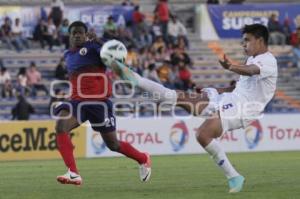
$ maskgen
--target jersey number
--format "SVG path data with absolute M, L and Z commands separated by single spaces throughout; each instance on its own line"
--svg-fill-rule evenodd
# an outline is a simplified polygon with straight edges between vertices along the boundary
M 109 118 L 106 118 L 105 121 L 105 126 L 108 127 L 115 126 L 115 118 L 113 117 Z
M 233 105 L 234 104 L 231 103 L 223 105 L 222 109 L 224 110 L 228 110 L 226 109 L 233 107 Z

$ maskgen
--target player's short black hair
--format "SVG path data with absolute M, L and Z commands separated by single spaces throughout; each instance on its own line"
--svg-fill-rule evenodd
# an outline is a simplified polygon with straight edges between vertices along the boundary
M 243 29 L 242 28 L 242 32 L 243 34 L 248 33 L 252 34 L 255 38 L 259 38 L 262 37 L 264 41 L 264 42 L 267 46 L 269 38 L 269 32 L 266 26 L 265 26 L 261 24 L 254 24 L 250 25 L 245 25 Z
M 74 27 L 83 27 L 85 30 L 85 34 L 88 30 L 88 29 L 86 25 L 84 25 L 86 24 L 81 21 L 76 21 L 74 22 L 69 25 L 68 32 L 70 33 L 71 32 L 71 28 Z

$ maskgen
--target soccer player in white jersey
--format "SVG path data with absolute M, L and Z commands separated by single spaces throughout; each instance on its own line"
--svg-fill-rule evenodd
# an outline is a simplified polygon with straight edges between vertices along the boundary
M 268 39 L 269 35 L 266 27 L 259 24 L 245 25 L 242 31 L 243 35 L 242 42 L 242 46 L 248 58 L 246 64 L 235 64 L 228 60 L 224 54 L 224 60 L 218 60 L 223 68 L 232 72 L 239 74 L 240 78 L 235 87 L 223 88 L 204 88 L 201 93 L 190 93 L 171 90 L 159 84 L 144 78 L 133 72 L 119 63 L 113 62 L 111 68 L 117 68 L 117 73 L 124 79 L 129 80 L 141 88 L 151 93 L 160 94 L 161 101 L 171 103 L 184 108 L 196 116 L 209 116 L 197 130 L 196 138 L 199 143 L 212 157 L 215 162 L 221 169 L 228 180 L 229 188 L 230 193 L 240 192 L 242 190 L 245 178 L 236 171 L 228 159 L 224 151 L 216 139 L 220 137 L 225 131 L 244 128 L 261 115 L 265 107 L 274 95 L 276 87 L 277 75 L 277 62 L 274 56 L 268 50 Z

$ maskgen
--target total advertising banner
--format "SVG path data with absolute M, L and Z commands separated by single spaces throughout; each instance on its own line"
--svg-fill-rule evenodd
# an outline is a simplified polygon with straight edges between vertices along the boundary
M 204 153 L 204 149 L 196 142 L 195 135 L 197 129 L 204 120 L 200 118 L 168 118 L 156 119 L 152 118 L 142 119 L 119 119 L 117 121 L 117 133 L 120 140 L 129 142 L 142 151 L 146 151 L 153 155 L 172 154 L 187 154 Z M 241 129 L 224 133 L 219 140 L 222 145 L 227 152 L 242 152 L 267 151 L 300 150 L 300 134 L 299 115 L 265 115 L 262 119 L 254 122 L 250 126 L 245 129 Z M 100 135 L 89 128 L 87 129 L 87 157 L 94 157 L 117 156 L 118 154 L 110 151 L 105 145 Z
M 5 122 L 1 123 L 0 136 L 0 160 L 20 160 L 47 159 L 60 158 L 59 152 L 57 150 L 55 131 L 54 129 L 55 125 L 55 121 L 26 121 L 22 122 Z M 86 128 L 80 127 L 71 132 L 72 141 L 75 147 L 74 153 L 76 157 L 85 157 L 86 153 Z
M 291 30 L 294 31 L 300 24 L 300 4 L 292 4 L 290 3 L 286 4 L 282 3 L 278 4 L 274 3 L 270 4 L 264 4 L 260 4 L 226 5 L 204 5 L 198 6 L 198 10 L 197 8 L 195 12 L 201 15 L 200 30 L 200 34 L 201 38 L 205 40 L 221 38 L 240 38 L 241 34 L 240 30 L 244 25 L 249 24 L 258 23 L 262 24 L 267 25 L 269 19 L 272 14 L 277 15 L 280 23 L 283 24 L 285 20 L 289 20 Z

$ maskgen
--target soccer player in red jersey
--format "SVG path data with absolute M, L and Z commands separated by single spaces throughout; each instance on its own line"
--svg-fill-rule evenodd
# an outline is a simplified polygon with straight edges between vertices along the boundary
M 57 181 L 63 184 L 69 184 L 82 185 L 82 180 L 77 168 L 73 153 L 73 146 L 70 137 L 69 132 L 83 123 L 88 120 L 94 130 L 100 133 L 107 147 L 111 150 L 122 154 L 132 159 L 136 160 L 139 164 L 140 179 L 144 182 L 149 180 L 151 173 L 151 162 L 149 154 L 140 152 L 127 142 L 117 140 L 116 131 L 115 118 L 112 109 L 112 103 L 109 99 L 112 92 L 111 84 L 105 74 L 106 66 L 101 62 L 100 55 L 101 44 L 94 41 L 86 41 L 87 35 L 87 27 L 82 21 L 75 21 L 69 26 L 70 40 L 71 48 L 65 52 L 64 56 L 66 61 L 67 68 L 72 89 L 71 99 L 67 103 L 63 103 L 56 107 L 54 112 L 59 118 L 56 123 L 57 143 L 58 149 L 63 159 L 68 170 L 66 174 L 57 177 Z

